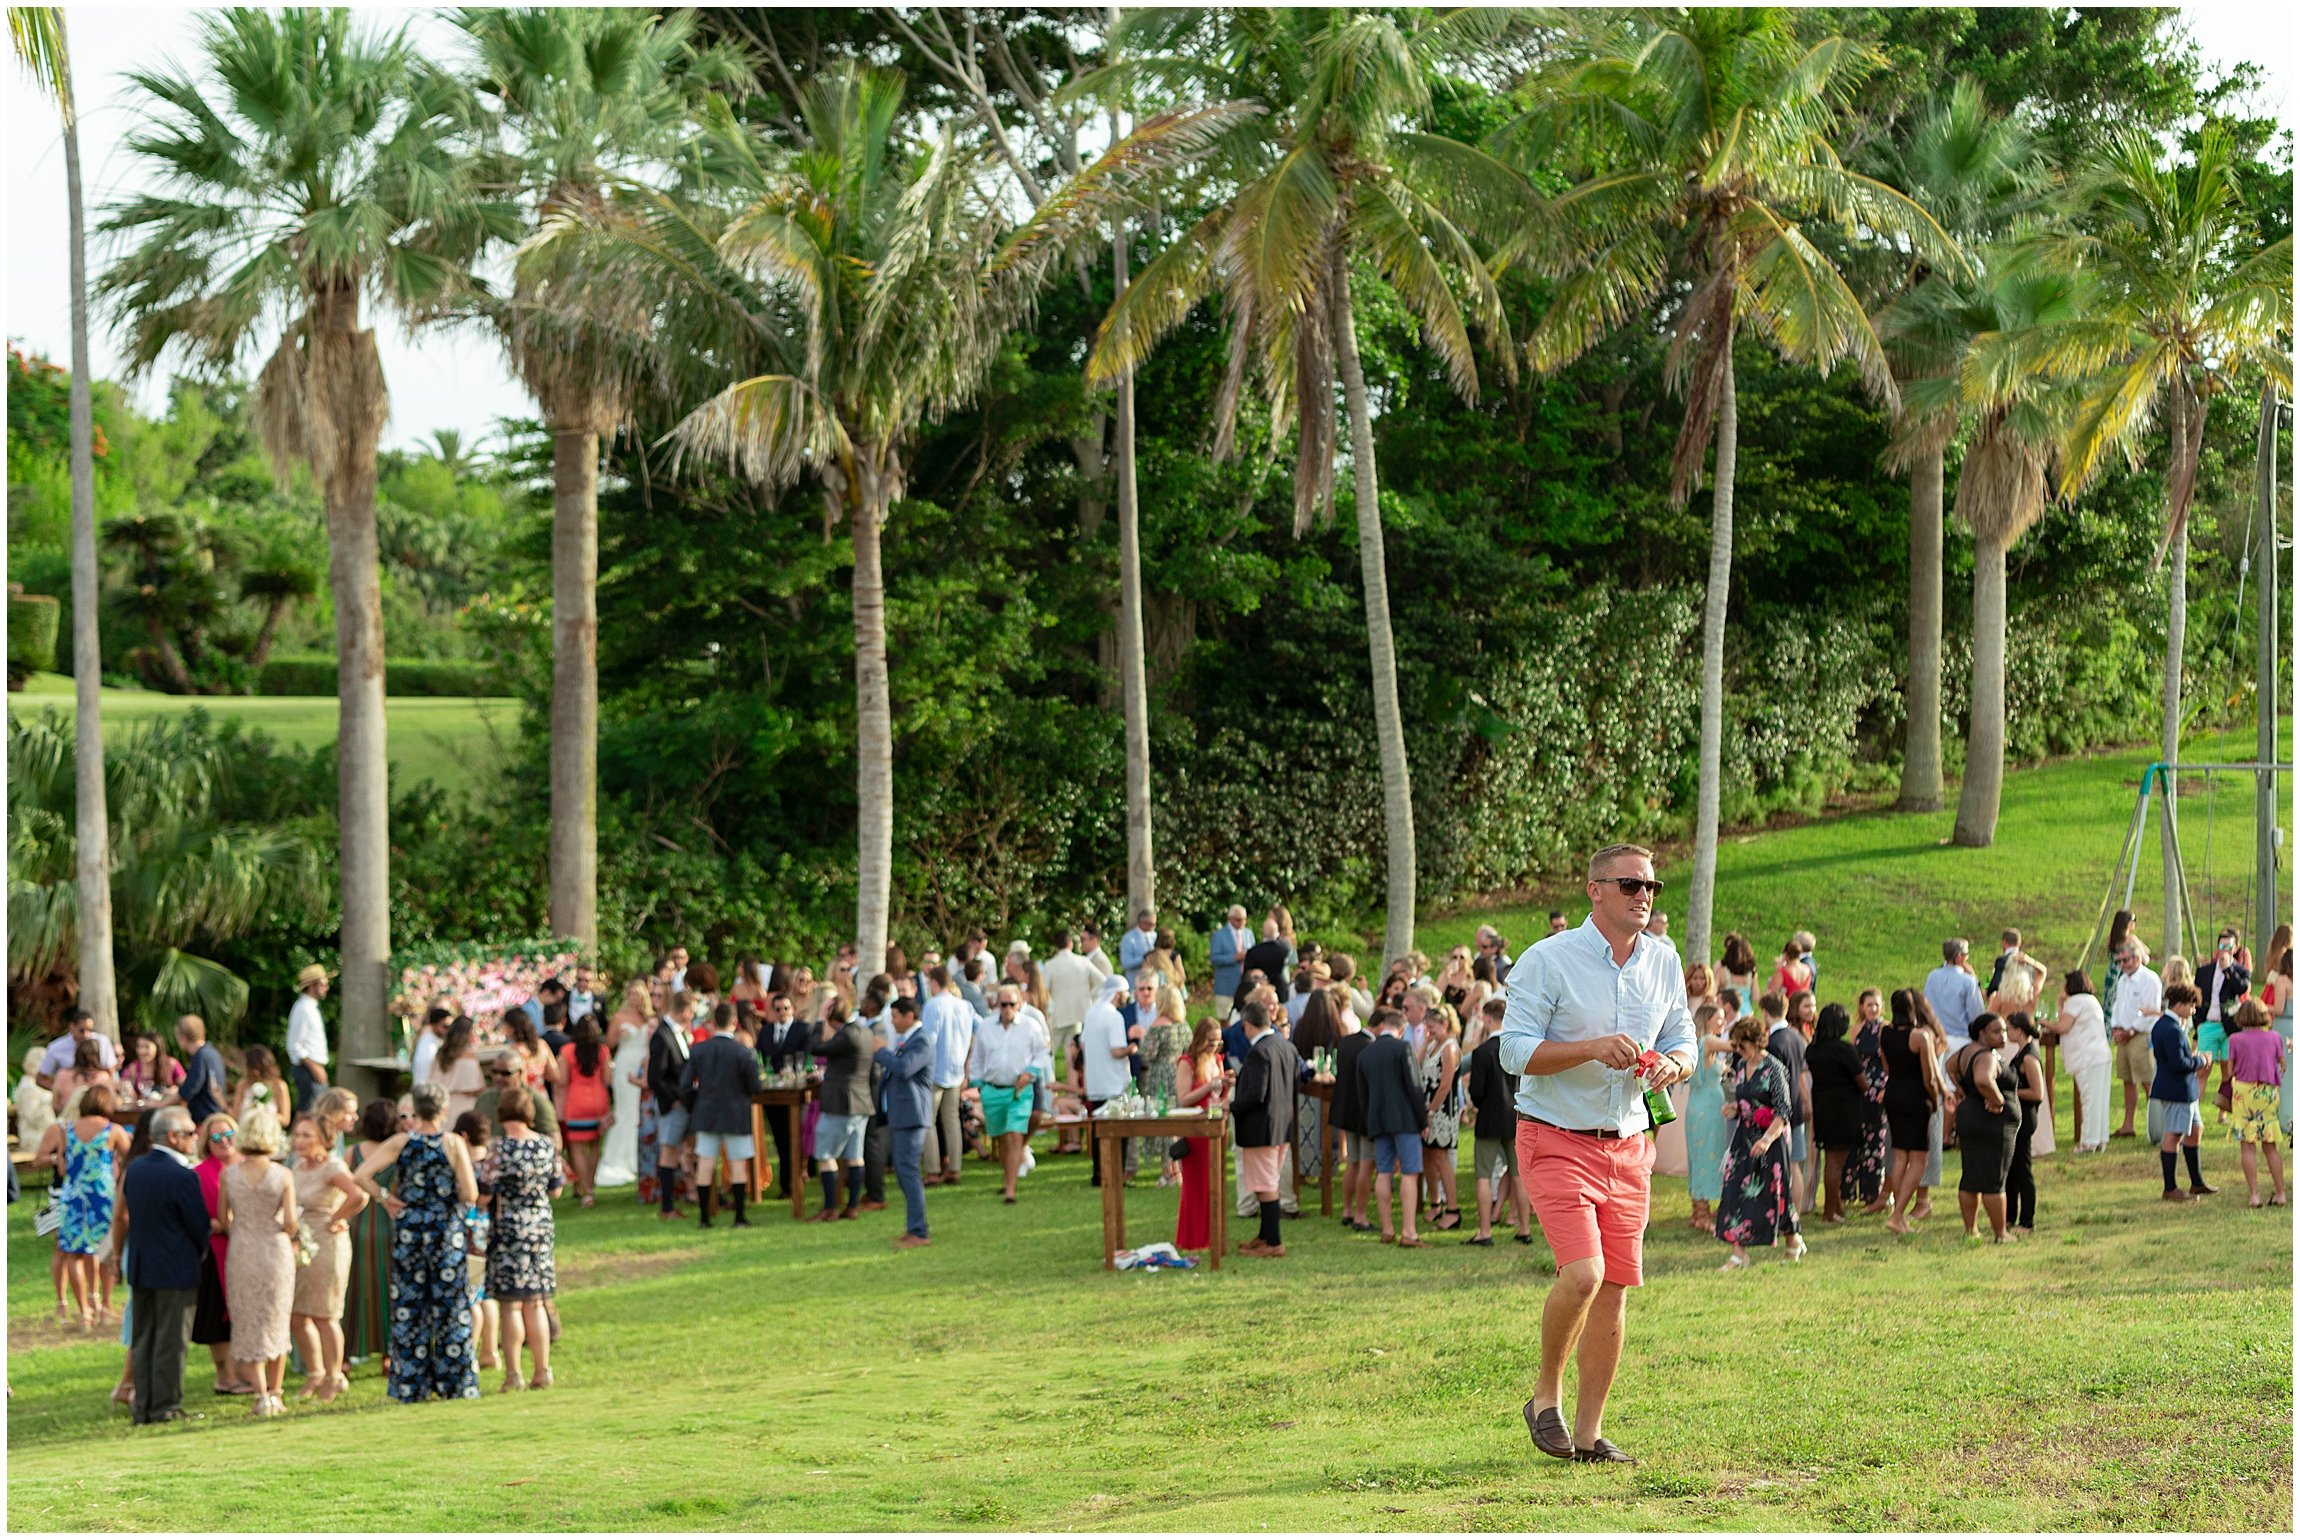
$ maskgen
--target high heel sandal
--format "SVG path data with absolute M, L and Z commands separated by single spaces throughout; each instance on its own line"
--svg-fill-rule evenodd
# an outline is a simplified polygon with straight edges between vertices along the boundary
M 554 1382 L 552 1370 L 547 1367 L 537 1372 L 528 1385 L 528 1390 L 545 1390 L 551 1388 Z
M 510 1393 L 527 1389 L 523 1376 L 515 1366 L 506 1371 L 501 1386 L 501 1393 Z
M 110 1396 L 109 1401 L 111 1405 L 125 1405 L 132 1404 L 134 1396 L 134 1387 L 130 1384 L 123 1383 L 116 1386 Z
M 1727 1261 L 1715 1270 L 1721 1273 L 1729 1273 L 1750 1268 L 1752 1264 L 1747 1257 L 1738 1254 L 1728 1256 Z

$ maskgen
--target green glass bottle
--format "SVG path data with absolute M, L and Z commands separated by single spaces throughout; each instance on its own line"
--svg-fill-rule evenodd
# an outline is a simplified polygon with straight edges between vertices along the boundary
M 1646 1085 L 1642 1091 L 1645 1106 L 1653 1129 L 1657 1130 L 1661 1127 L 1676 1120 L 1677 1116 L 1669 1099 L 1664 1091 Z

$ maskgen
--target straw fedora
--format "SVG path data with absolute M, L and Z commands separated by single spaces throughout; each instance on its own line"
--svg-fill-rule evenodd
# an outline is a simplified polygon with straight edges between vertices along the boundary
M 324 966 L 314 963 L 303 968 L 297 976 L 297 987 L 299 991 L 307 989 L 313 984 L 327 981 L 330 977 L 329 971 Z

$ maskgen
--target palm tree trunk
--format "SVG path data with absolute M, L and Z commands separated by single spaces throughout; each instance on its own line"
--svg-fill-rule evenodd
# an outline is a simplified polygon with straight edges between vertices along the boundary
M 850 509 L 854 568 L 852 586 L 857 705 L 858 879 L 856 934 L 859 979 L 868 979 L 884 967 L 891 898 L 891 846 L 893 815 L 891 710 L 885 627 L 885 593 L 879 542 L 892 491 L 890 479 L 877 464 L 864 464 L 858 483 L 845 492 Z
M 586 425 L 557 428 L 554 435 L 553 588 L 553 682 L 550 712 L 550 826 L 548 840 L 550 920 L 555 935 L 577 939 L 587 953 L 597 942 L 597 612 L 596 608 L 598 432 Z
M 1726 351 L 1714 443 L 1712 533 L 1709 573 L 1704 605 L 1700 729 L 1694 859 L 1688 903 L 1687 956 L 1695 961 L 1709 958 L 1717 859 L 1724 696 L 1723 653 L 1733 549 L 1733 499 L 1737 454 L 1737 404 L 1732 356 L 1733 333 L 1729 330 L 1719 343 Z
M 1934 446 L 1921 456 L 1911 471 L 1910 564 L 1908 610 L 1908 674 L 1905 698 L 1907 713 L 1904 754 L 1897 809 L 1910 812 L 1938 811 L 1943 804 L 1940 739 L 1940 698 L 1942 626 L 1943 494 L 1945 446 Z
M 1387 876 L 1384 965 L 1412 951 L 1416 914 L 1416 854 L 1410 778 L 1397 688 L 1395 658 L 1387 591 L 1385 553 L 1370 410 L 1355 333 L 1354 316 L 1346 258 L 1337 251 L 1334 259 L 1338 272 L 1334 287 L 1337 360 L 1350 424 L 1356 512 L 1384 817 Z
M 68 196 L 71 365 L 68 407 L 73 588 L 72 633 L 75 685 L 75 866 L 79 952 L 79 1005 L 92 1013 L 98 1031 L 117 1042 L 119 1033 L 109 880 L 108 820 L 100 710 L 101 663 L 98 618 L 99 569 L 94 524 L 92 446 L 93 431 L 85 272 L 84 200 L 75 112 L 71 107 L 68 57 L 58 62 L 64 74 L 63 136 Z
M 1157 908 L 1152 829 L 1150 751 L 1135 447 L 1134 382 L 1130 369 L 1118 378 L 1115 414 L 1114 473 L 1118 523 L 1120 576 L 1119 667 L 1125 733 L 1128 923 L 1139 913 Z M 1129 254 L 1123 219 L 1114 221 L 1112 255 L 1116 296 L 1123 297 L 1129 282 Z
M 259 676 L 275 644 L 277 628 L 290 602 L 286 596 L 282 595 L 268 599 L 263 620 L 248 659 L 250 672 Z
M 2005 743 L 2006 548 L 1990 540 L 1976 540 L 1973 584 L 1972 655 L 1966 761 L 1952 843 L 1961 847 L 1984 848 L 1991 844 L 1999 812 Z
M 2167 638 L 2163 681 L 2161 759 L 2168 764 L 2177 762 L 2179 754 L 2187 598 L 2187 542 L 2185 526 L 2169 550 Z M 2181 884 L 2177 850 L 2177 777 L 2168 769 L 2162 779 L 2160 850 L 2161 854 L 2164 957 L 2180 951 Z M 2184 381 L 2176 380 L 2169 393 L 2169 430 L 2173 462 L 2168 471 L 2172 485 L 2184 482 L 2183 458 L 2190 452 L 2189 412 L 2191 408 Z
M 337 1067 L 355 1057 L 380 1057 L 392 1049 L 388 1017 L 389 887 L 387 728 L 376 506 L 376 449 L 389 404 L 373 333 L 358 326 L 356 292 L 318 295 L 307 328 L 308 408 L 332 415 L 319 463 L 329 538 L 329 579 L 335 611 L 339 709 L 338 758 L 341 1010 Z

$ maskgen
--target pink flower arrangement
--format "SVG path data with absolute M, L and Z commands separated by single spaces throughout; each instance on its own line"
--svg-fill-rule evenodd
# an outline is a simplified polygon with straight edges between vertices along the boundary
M 488 1046 L 501 1040 L 501 1015 L 532 1000 L 544 977 L 568 977 L 579 959 L 573 948 L 548 952 L 522 950 L 505 954 L 498 945 L 475 943 L 467 949 L 401 968 L 401 993 L 392 1002 L 391 1011 L 402 1020 L 402 1040 L 410 1044 L 423 1016 L 435 1001 L 481 1022 L 480 1040 Z

